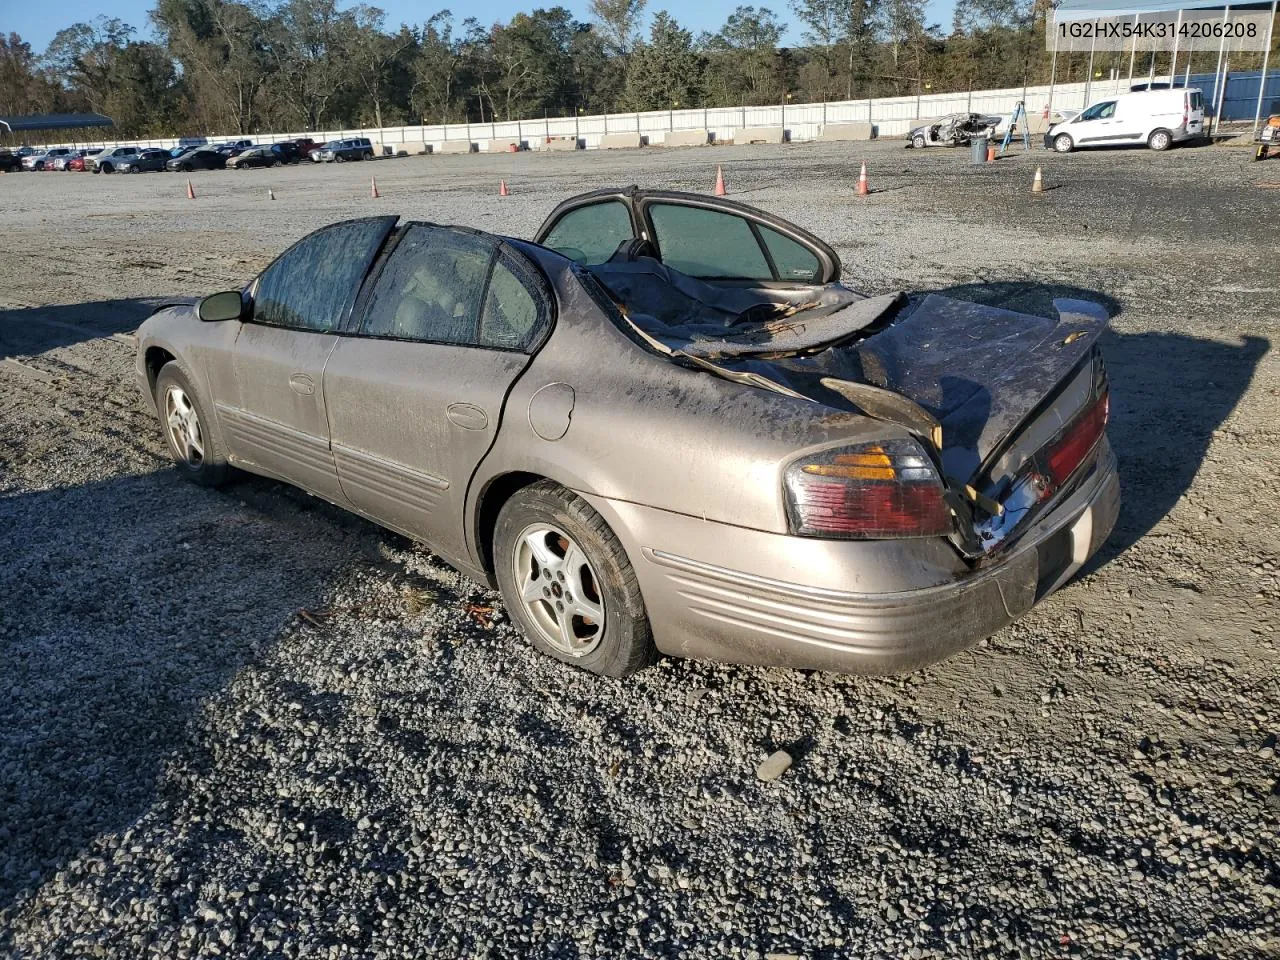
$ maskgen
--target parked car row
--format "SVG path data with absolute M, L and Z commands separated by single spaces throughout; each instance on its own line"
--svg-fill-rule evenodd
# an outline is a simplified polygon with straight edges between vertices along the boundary
M 89 171 L 95 173 L 134 173 L 164 170 L 182 172 L 216 169 L 243 169 L 255 167 L 271 167 L 303 162 L 344 162 L 352 160 L 371 160 L 375 156 L 372 142 L 367 138 L 355 138 L 319 144 L 308 137 L 268 144 L 256 144 L 249 138 L 222 144 L 211 144 L 200 138 L 179 141 L 179 146 L 169 149 L 124 146 L 90 149 L 58 147 L 43 150 L 27 147 L 14 151 L 0 150 L 0 171 Z

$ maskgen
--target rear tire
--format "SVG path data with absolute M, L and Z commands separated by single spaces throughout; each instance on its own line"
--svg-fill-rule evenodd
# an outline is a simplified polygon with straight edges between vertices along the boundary
M 1148 139 L 1148 145 L 1151 150 L 1158 151 L 1163 151 L 1169 149 L 1173 142 L 1172 135 L 1168 130 L 1159 129 L 1152 132 Z
M 188 479 L 202 486 L 216 487 L 226 483 L 231 471 L 218 427 L 211 410 L 197 394 L 187 376 L 174 361 L 161 368 L 155 383 L 155 402 L 168 448 L 180 472 Z
M 1064 154 L 1072 152 L 1074 145 L 1072 138 L 1067 134 L 1058 134 L 1053 141 L 1053 147 L 1056 152 Z
M 513 621 L 539 652 L 599 675 L 620 678 L 642 669 L 657 657 L 651 630 L 635 573 L 623 547 L 605 521 L 584 500 L 553 482 L 543 481 L 517 491 L 503 506 L 496 521 L 493 544 L 494 568 L 506 608 Z

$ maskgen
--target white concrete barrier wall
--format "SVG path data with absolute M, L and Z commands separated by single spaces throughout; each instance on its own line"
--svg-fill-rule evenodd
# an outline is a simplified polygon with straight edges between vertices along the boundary
M 817 139 L 830 142 L 865 141 L 873 139 L 875 135 L 875 128 L 871 123 L 846 123 L 824 124 Z
M 642 135 L 636 131 L 631 133 L 612 133 L 602 135 L 600 142 L 600 149 L 621 149 L 638 148 L 643 145 Z
M 670 147 L 683 146 L 705 146 L 709 141 L 709 131 L 705 129 L 696 129 L 694 130 L 669 130 L 662 134 L 661 144 Z
M 605 135 L 638 134 L 653 144 L 663 143 L 671 132 L 683 136 L 704 131 L 712 141 L 732 140 L 743 128 L 784 128 L 793 142 L 819 139 L 824 127 L 846 124 L 874 124 L 880 137 L 901 137 L 916 118 L 934 118 L 947 113 L 969 111 L 1009 116 L 1025 91 L 1021 88 L 821 103 L 694 109 L 483 123 L 465 123 L 247 135 L 258 144 L 309 137 L 321 144 L 330 140 L 361 137 L 412 153 L 417 144 L 431 144 L 437 152 L 460 152 L 460 147 L 445 148 L 445 144 L 522 141 L 537 149 L 546 149 L 546 138 L 577 138 L 586 149 L 599 149 Z M 1126 76 L 1115 80 L 1058 84 L 1053 89 L 1052 101 L 1055 109 L 1079 109 L 1102 96 L 1123 91 L 1129 82 Z M 44 146 L 112 146 L 127 144 L 168 149 L 178 145 L 178 138 L 67 142 Z M 1041 114 L 1049 99 L 1049 85 L 1026 87 L 1026 106 L 1032 115 Z M 209 144 L 232 142 L 241 136 L 209 136 Z
M 495 153 L 496 152 L 507 153 L 520 150 L 522 146 L 522 141 L 511 138 L 500 138 L 488 140 L 485 147 L 485 152 Z
M 781 126 L 759 126 L 755 127 L 741 127 L 735 133 L 733 139 L 736 144 L 753 143 L 783 143 L 786 138 L 785 129 Z

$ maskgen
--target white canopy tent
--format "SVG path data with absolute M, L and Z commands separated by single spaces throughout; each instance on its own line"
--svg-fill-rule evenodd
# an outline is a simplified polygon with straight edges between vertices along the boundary
M 1275 20 L 1280 0 L 1244 0 L 1238 4 L 1219 0 L 1070 0 L 1059 0 L 1054 6 L 1052 20 L 1053 24 L 1126 20 L 1130 18 L 1136 26 L 1145 18 L 1167 20 L 1175 16 L 1180 26 L 1186 11 L 1221 11 L 1224 23 L 1229 20 L 1233 12 L 1270 10 L 1266 31 L 1265 46 L 1254 120 L 1255 134 L 1261 119 Z M 1224 92 L 1223 65 L 1228 41 L 1225 35 L 1220 42 L 1215 87 L 1217 102 L 1214 111 L 1215 130 Z M 1169 82 L 1173 84 L 1176 76 L 1180 34 L 1175 32 L 1172 42 Z M 1056 65 L 1058 50 L 1057 32 L 1055 30 L 1049 96 L 1051 105 L 1053 87 L 1056 82 Z M 1130 53 L 1129 80 L 1132 85 L 1138 42 L 1135 38 Z M 1091 43 L 1088 76 L 1092 79 L 1094 49 Z M 1150 80 L 1154 80 L 1155 48 L 1152 47 Z M 1191 55 L 1188 51 L 1186 77 L 1190 77 Z

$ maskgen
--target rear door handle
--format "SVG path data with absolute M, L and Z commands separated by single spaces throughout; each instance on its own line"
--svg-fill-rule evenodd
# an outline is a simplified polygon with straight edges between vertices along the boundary
M 483 409 L 473 404 L 461 402 L 456 402 L 449 405 L 446 409 L 446 416 L 453 423 L 462 428 L 472 430 L 483 430 L 487 426 L 488 416 Z
M 303 396 L 310 396 L 314 394 L 315 390 L 315 385 L 313 379 L 309 376 L 303 373 L 295 373 L 289 379 L 289 384 L 292 390 L 296 393 Z

